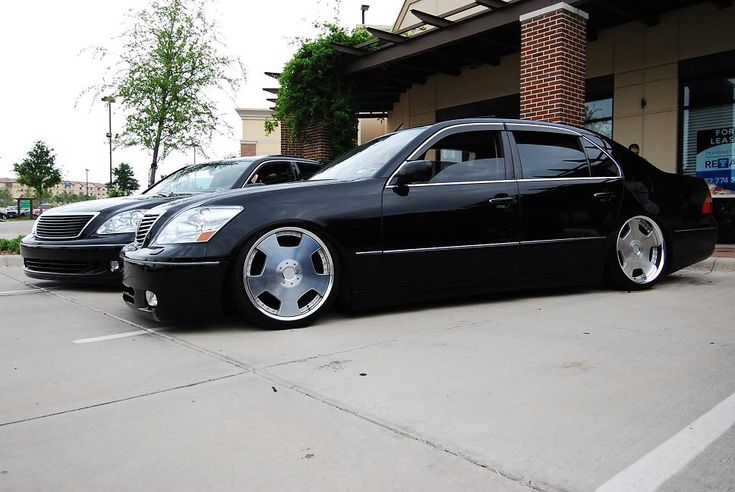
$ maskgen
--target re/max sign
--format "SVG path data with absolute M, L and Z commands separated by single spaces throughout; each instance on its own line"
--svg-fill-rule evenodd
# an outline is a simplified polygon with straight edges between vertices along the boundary
M 735 168 L 735 159 L 731 158 L 722 158 L 709 160 L 704 161 L 704 169 L 712 169 Z

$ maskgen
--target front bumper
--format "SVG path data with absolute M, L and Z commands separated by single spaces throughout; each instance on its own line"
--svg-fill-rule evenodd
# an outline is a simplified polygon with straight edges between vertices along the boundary
M 205 260 L 175 261 L 170 258 L 160 258 L 146 254 L 144 250 L 135 250 L 132 258 L 129 252 L 123 251 L 120 257 L 124 260 L 123 300 L 140 314 L 150 319 L 161 322 L 211 318 L 221 315 L 223 310 L 223 287 L 230 262 Z M 146 290 L 154 293 L 157 299 L 157 306 L 150 306 L 146 299 Z
M 88 282 L 93 281 L 114 281 L 119 282 L 122 276 L 122 264 L 119 257 L 124 242 L 105 243 L 92 240 L 86 241 L 82 240 L 58 242 L 48 241 L 40 241 L 30 235 L 21 240 L 21 254 L 24 264 L 24 272 L 28 277 L 38 279 Z

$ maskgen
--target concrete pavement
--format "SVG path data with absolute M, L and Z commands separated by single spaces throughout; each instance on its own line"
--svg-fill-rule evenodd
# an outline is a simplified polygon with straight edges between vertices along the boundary
M 601 290 L 563 290 L 490 296 L 348 315 L 336 312 L 307 329 L 272 332 L 257 329 L 234 319 L 163 326 L 140 319 L 123 304 L 116 289 L 82 288 L 25 279 L 19 267 L 0 267 L 0 395 L 0 426 L 0 488 L 11 490 L 128 490 L 132 489 L 223 490 L 593 490 L 620 476 L 630 478 L 648 455 L 663 456 L 657 467 L 666 472 L 657 484 L 663 490 L 723 490 L 735 483 L 735 430 L 713 410 L 735 392 L 735 334 L 730 323 L 735 274 L 693 269 L 675 274 L 650 291 L 632 293 Z M 665 443 L 681 433 L 703 449 L 694 455 Z M 717 424 L 689 429 L 705 415 Z
M 29 220 L 8 220 L 4 221 L 0 221 L 0 238 L 7 239 L 12 239 L 20 235 L 25 235 L 30 234 L 34 221 Z

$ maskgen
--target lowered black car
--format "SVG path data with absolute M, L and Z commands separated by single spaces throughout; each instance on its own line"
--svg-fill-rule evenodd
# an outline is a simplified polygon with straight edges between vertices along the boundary
M 195 195 L 199 196 L 249 185 L 282 183 L 306 179 L 319 170 L 320 165 L 314 161 L 277 156 L 241 158 L 191 165 L 178 170 L 139 195 L 82 202 L 50 209 L 38 218 L 31 233 L 21 241 L 21 251 L 26 275 L 33 278 L 82 281 L 103 280 L 120 280 L 122 274 L 119 254 L 123 245 L 134 242 L 136 229 L 146 210 L 163 203 Z
M 515 120 L 476 119 L 445 122 L 382 136 L 342 156 L 306 182 L 240 190 L 193 199 L 150 210 L 141 222 L 135 244 L 125 248 L 124 300 L 141 313 L 158 320 L 216 314 L 229 298 L 250 321 L 270 327 L 292 327 L 308 324 L 339 300 L 356 306 L 540 286 L 597 284 L 606 278 L 623 289 L 645 289 L 667 274 L 711 255 L 717 234 L 709 191 L 702 179 L 665 173 L 617 143 L 586 130 L 561 125 Z

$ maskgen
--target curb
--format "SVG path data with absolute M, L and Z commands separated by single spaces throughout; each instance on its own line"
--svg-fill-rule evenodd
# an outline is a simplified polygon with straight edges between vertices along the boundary
M 23 266 L 23 261 L 21 255 L 0 255 L 0 267 L 19 267 Z
M 714 257 L 714 256 L 683 269 L 686 270 L 692 270 L 712 272 L 714 271 L 719 272 L 735 272 L 735 258 L 723 257 Z

